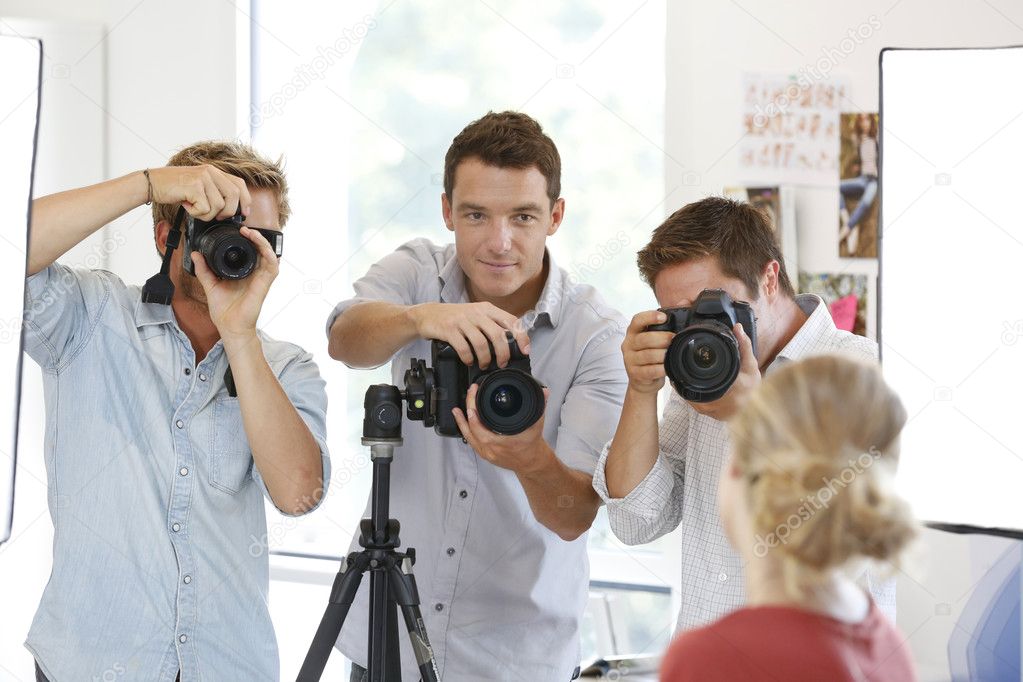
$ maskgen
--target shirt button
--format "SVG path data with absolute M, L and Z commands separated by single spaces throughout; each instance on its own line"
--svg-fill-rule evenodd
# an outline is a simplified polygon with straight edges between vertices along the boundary
M 183 428 L 184 424 L 184 422 L 180 419 L 175 422 L 176 427 L 180 429 Z
M 180 475 L 183 476 L 187 476 L 187 475 L 189 471 L 187 467 L 181 467 L 179 471 Z
M 184 374 L 188 377 L 191 373 L 191 368 L 186 367 L 184 370 Z
M 452 556 L 454 555 L 456 551 L 453 547 L 449 547 L 446 551 L 446 552 L 448 556 Z
M 200 373 L 199 376 L 200 381 L 201 381 L 205 382 L 207 379 L 207 375 L 203 374 L 205 373 Z
M 468 494 L 466 490 L 461 490 L 459 493 L 459 497 L 463 499 L 467 498 Z
M 186 574 L 183 578 L 183 582 L 186 584 L 190 584 L 192 580 L 191 576 Z
M 440 603 L 436 603 L 438 604 L 435 604 L 435 610 L 439 612 L 443 611 L 444 607 L 444 605 Z
M 187 636 L 183 634 L 179 636 L 179 642 L 184 643 L 187 641 Z
M 171 527 L 174 532 L 178 532 L 180 529 L 180 524 L 175 522 L 176 523 L 173 523 Z

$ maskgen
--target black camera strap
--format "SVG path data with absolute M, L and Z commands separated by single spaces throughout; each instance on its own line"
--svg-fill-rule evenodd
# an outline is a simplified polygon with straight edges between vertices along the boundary
M 180 243 L 181 231 L 181 226 L 186 213 L 184 207 L 179 207 L 168 235 L 160 271 L 155 275 L 147 280 L 142 290 L 142 301 L 148 303 L 155 303 L 163 305 L 170 305 L 172 300 L 175 288 L 169 276 L 170 263 L 174 251 Z

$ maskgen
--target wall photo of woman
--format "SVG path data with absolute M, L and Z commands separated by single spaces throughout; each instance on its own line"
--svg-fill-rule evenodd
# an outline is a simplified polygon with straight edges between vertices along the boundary
M 877 257 L 878 128 L 878 115 L 874 113 L 841 114 L 841 129 L 839 201 L 839 257 Z

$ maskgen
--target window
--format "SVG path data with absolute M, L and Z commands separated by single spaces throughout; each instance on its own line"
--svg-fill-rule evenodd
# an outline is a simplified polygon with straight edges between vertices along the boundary
M 324 508 L 299 521 L 270 514 L 268 545 L 272 550 L 317 555 L 344 555 L 364 512 L 371 479 L 368 451 L 360 445 L 363 394 L 368 384 L 389 382 L 388 370 L 351 371 L 328 359 L 323 325 L 334 303 L 351 296 L 351 282 L 400 244 L 420 235 L 441 243 L 450 239 L 439 214 L 443 157 L 449 143 L 465 124 L 490 110 L 521 109 L 538 119 L 558 145 L 563 161 L 563 193 L 567 206 L 565 223 L 548 244 L 555 259 L 576 280 L 593 284 L 627 316 L 656 304 L 636 273 L 634 254 L 663 215 L 664 1 L 605 3 L 588 0 L 542 5 L 518 0 L 497 5 L 487 2 L 451 3 L 388 0 L 336 3 L 303 0 L 290 3 L 254 3 L 252 18 L 252 138 L 265 153 L 285 153 L 295 215 L 287 228 L 284 266 L 260 322 L 270 334 L 296 341 L 315 354 L 328 384 L 333 478 Z M 665 587 L 664 547 L 623 548 L 610 534 L 603 512 L 590 536 L 594 580 Z

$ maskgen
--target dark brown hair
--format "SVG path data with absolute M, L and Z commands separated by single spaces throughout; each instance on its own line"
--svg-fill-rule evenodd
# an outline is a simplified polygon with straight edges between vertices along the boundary
M 552 206 L 560 196 L 561 159 L 557 149 L 550 137 L 546 135 L 537 121 L 524 113 L 509 111 L 495 113 L 491 111 L 479 119 L 470 123 L 455 137 L 446 154 L 444 173 L 444 190 L 448 198 L 452 198 L 457 165 L 466 159 L 477 158 L 485 164 L 503 168 L 523 169 L 535 166 L 546 179 L 548 196 Z
M 288 197 L 288 185 L 284 174 L 282 160 L 272 161 L 264 157 L 249 145 L 232 141 L 204 141 L 189 146 L 179 151 L 167 161 L 167 166 L 185 166 L 210 165 L 224 172 L 241 178 L 250 189 L 270 189 L 277 201 L 279 224 L 284 227 L 291 213 Z M 152 208 L 154 225 L 164 220 L 172 223 L 179 204 L 158 204 L 154 202 Z
M 643 279 L 653 288 L 657 276 L 664 268 L 708 256 L 716 257 L 722 272 L 743 282 L 753 300 L 759 298 L 759 281 L 765 267 L 773 260 L 779 263 L 778 279 L 781 290 L 789 297 L 795 296 L 769 215 L 749 204 L 721 197 L 709 197 L 682 207 L 655 229 L 649 243 L 638 252 L 637 261 Z

